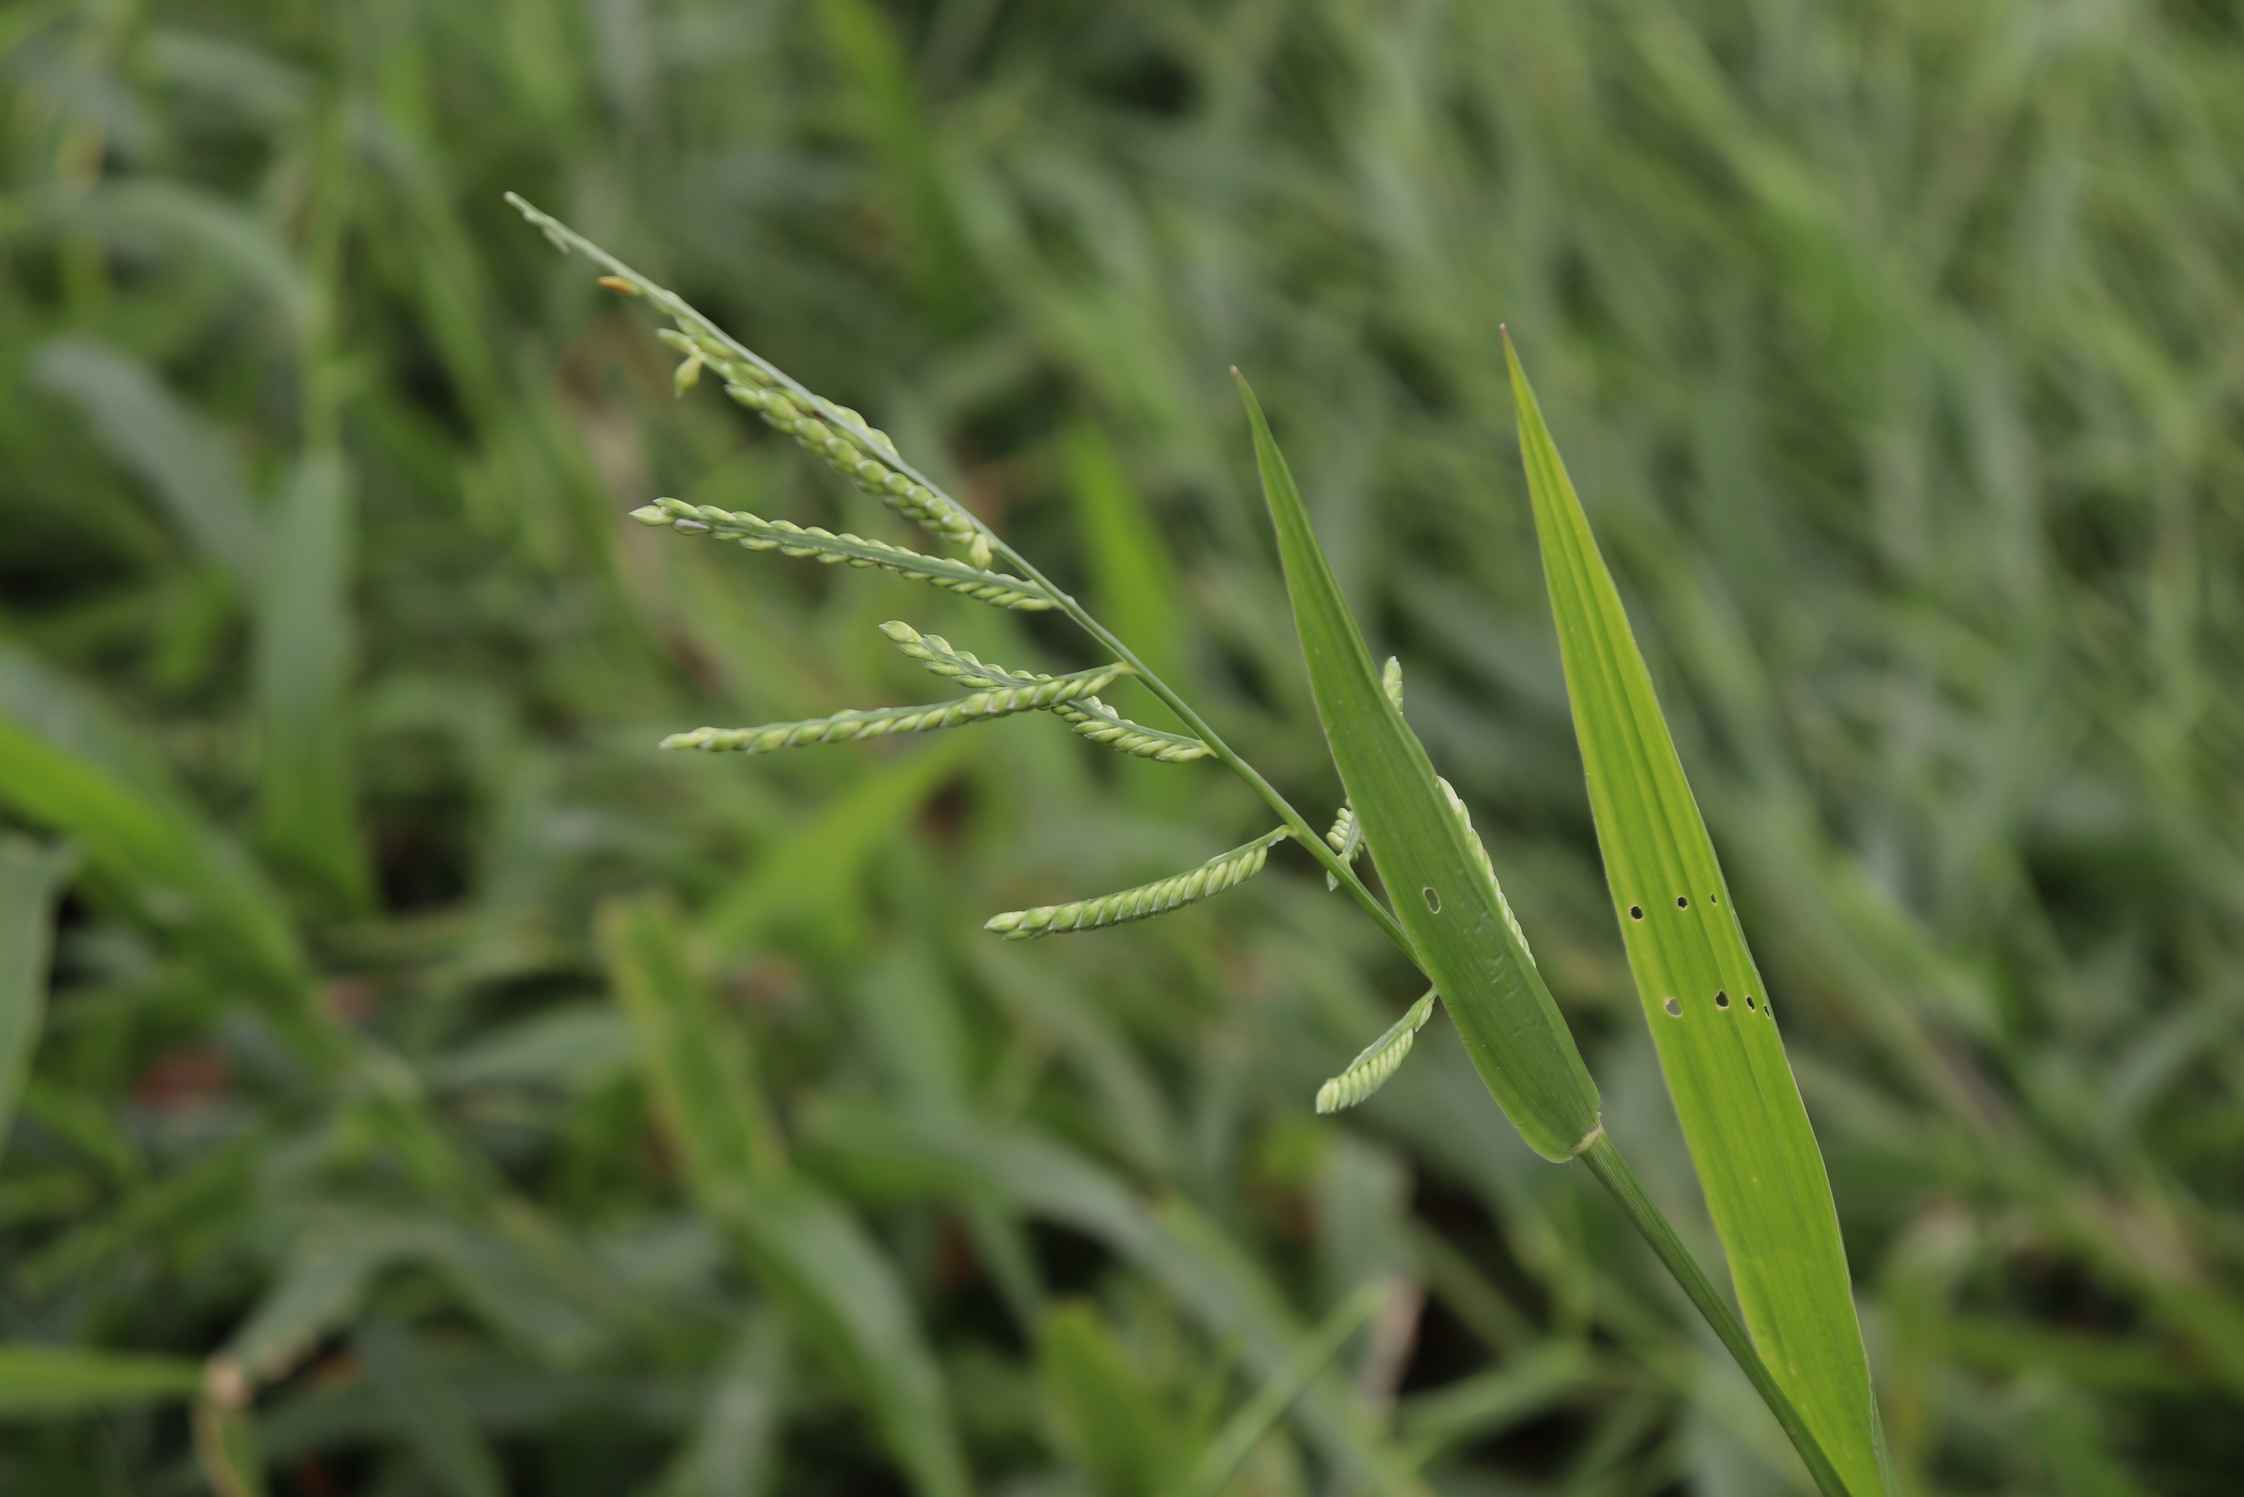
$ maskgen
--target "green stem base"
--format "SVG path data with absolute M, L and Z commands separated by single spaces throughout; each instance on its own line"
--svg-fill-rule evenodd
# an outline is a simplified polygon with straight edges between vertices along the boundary
M 1819 1491 L 1827 1497 L 1850 1497 L 1850 1493 L 1812 1431 L 1760 1357 L 1728 1303 L 1703 1272 L 1608 1136 L 1603 1134 L 1580 1155 L 1683 1290 L 1761 1396 L 1801 1456 Z

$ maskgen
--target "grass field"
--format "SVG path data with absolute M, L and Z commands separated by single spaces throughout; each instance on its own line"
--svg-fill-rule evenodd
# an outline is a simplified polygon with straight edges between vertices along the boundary
M 1804 1489 L 1779 1430 L 1582 1172 L 1544 1165 L 1505 1127 L 1443 1024 L 1362 1110 L 1318 1118 L 1316 1088 L 1419 994 L 1414 976 L 1297 849 L 1223 899 L 1115 933 L 1014 946 L 981 931 L 988 915 L 1158 878 L 1264 831 L 1268 814 L 1211 765 L 1121 761 L 1040 720 L 750 761 L 655 753 L 664 733 L 930 698 L 877 628 L 892 617 L 1038 671 L 1098 664 L 1064 628 L 909 585 L 656 534 L 624 518 L 657 494 L 909 542 L 893 519 L 707 389 L 673 400 L 670 356 L 501 202 L 515 189 L 669 283 L 810 386 L 861 409 L 1098 611 L 1305 807 L 1336 803 L 1228 369 L 1252 375 L 1374 649 L 1405 661 L 1411 721 L 1468 802 L 1628 1149 L 1705 1258 L 1714 1248 L 1607 906 L 1514 439 L 1498 323 L 1517 339 L 1629 605 L 1774 999 L 1835 1188 L 1897 1476 L 1910 1494 L 2229 1494 L 2244 1455 L 2244 15 L 2215 0 L 1686 0 L 923 1 L 16 1 L 0 29 L 0 1491 L 80 1497 L 1179 1493 L 1224 1440 L 1249 1449 L 1230 1492 L 1753 1496 Z

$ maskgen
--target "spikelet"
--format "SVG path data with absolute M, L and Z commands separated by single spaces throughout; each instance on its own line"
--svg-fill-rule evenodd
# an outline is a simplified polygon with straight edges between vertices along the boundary
M 630 513 L 632 518 L 648 525 L 734 542 L 751 551 L 775 550 L 786 556 L 812 559 L 823 564 L 879 569 L 1000 607 L 1024 611 L 1051 609 L 1054 601 L 1036 584 L 1004 574 L 980 570 L 960 561 L 918 553 L 880 541 L 707 506 L 697 506 L 672 498 L 661 498 Z
M 888 436 L 869 426 L 857 412 L 816 395 L 733 339 L 681 297 L 643 275 L 511 191 L 504 198 L 563 253 L 581 255 L 606 271 L 601 283 L 639 296 L 670 317 L 677 327 L 663 332 L 664 341 L 689 359 L 696 356 L 722 376 L 729 393 L 770 394 L 769 404 L 736 396 L 831 467 L 936 535 L 971 547 L 975 566 L 986 567 L 990 559 L 987 533 L 960 504 L 900 458 Z M 696 374 L 679 376 L 690 383 Z
M 881 632 L 906 656 L 935 674 L 965 686 L 982 688 L 1015 685 L 1046 678 L 985 663 L 972 653 L 958 649 L 941 636 L 922 633 L 903 621 L 891 620 L 880 625 Z
M 740 377 L 748 368 L 730 359 L 719 361 L 697 345 L 697 352 L 726 379 L 725 393 L 848 480 L 928 531 L 954 543 L 967 545 L 986 564 L 990 545 L 969 514 L 949 496 L 896 469 L 892 442 L 852 409 Z
M 1437 782 L 1447 798 L 1452 811 L 1464 829 L 1468 841 L 1477 854 L 1479 863 L 1495 892 L 1498 906 L 1510 930 L 1532 965 L 1535 959 L 1521 926 L 1512 911 L 1497 879 L 1490 856 L 1474 828 L 1466 806 L 1447 780 L 1437 775 Z
M 1245 881 L 1264 868 L 1270 848 L 1291 834 L 1281 827 L 1186 872 L 1140 886 L 1091 899 L 1000 914 L 985 922 L 985 928 L 1009 940 L 1022 940 L 1052 934 L 1100 928 L 1159 915 L 1212 896 Z
M 913 706 L 845 711 L 818 719 L 733 729 L 704 727 L 666 737 L 661 748 L 760 753 L 796 746 L 941 730 L 1044 708 L 1054 703 L 1104 688 L 1127 671 L 1116 665 L 1051 679 L 1031 686 L 978 692 L 949 702 Z
M 1054 705 L 1050 710 L 1080 736 L 1123 753 L 1170 763 L 1189 762 L 1207 757 L 1210 751 L 1200 739 L 1154 729 L 1124 719 L 1095 697 Z M 883 631 L 902 652 L 936 674 L 971 687 L 1022 685 L 1045 679 L 1038 674 L 1009 671 L 983 662 L 972 653 L 957 649 L 940 636 L 922 634 L 898 620 L 881 625 Z
M 1399 657 L 1392 656 L 1386 661 L 1382 674 L 1382 687 L 1399 714 L 1403 710 L 1403 679 Z
M 1353 1107 L 1368 1099 L 1394 1074 L 1413 1047 L 1417 1033 L 1429 1019 L 1437 995 L 1429 990 L 1377 1039 L 1357 1055 L 1341 1073 L 1322 1083 L 1315 1097 L 1315 1110 L 1322 1115 Z
M 1115 710 L 1095 697 L 1087 697 L 1078 702 L 1054 708 L 1054 715 L 1064 719 L 1075 733 L 1088 740 L 1127 755 L 1168 763 L 1192 762 L 1208 757 L 1211 752 L 1206 743 L 1195 737 L 1156 729 L 1121 717 Z
M 1344 863 L 1352 864 L 1361 853 L 1363 845 L 1360 826 L 1355 817 L 1352 806 L 1344 803 L 1337 813 L 1332 825 L 1325 834 L 1325 840 Z M 1325 875 L 1328 892 L 1337 891 L 1339 878 L 1329 871 Z

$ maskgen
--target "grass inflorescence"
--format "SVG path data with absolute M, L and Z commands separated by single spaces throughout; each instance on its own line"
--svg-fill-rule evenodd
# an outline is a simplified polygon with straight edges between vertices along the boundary
M 1191 869 L 1106 895 L 996 914 L 984 927 L 1008 941 L 1107 928 L 1168 914 L 1233 888 L 1263 870 L 1272 847 L 1292 839 L 1324 864 L 1329 884 L 1345 883 L 1435 987 L 1316 1094 L 1319 1113 L 1360 1104 L 1396 1074 L 1439 998 L 1451 1013 L 1489 1093 L 1532 1148 L 1554 1162 L 1584 1158 L 1684 1287 L 1763 1397 L 1826 1495 L 1883 1491 L 1883 1456 L 1864 1372 L 1852 1420 L 1833 1413 L 1825 1366 L 1846 1377 L 1846 1345 L 1862 1367 L 1851 1305 L 1822 1286 L 1774 1303 L 1745 1299 L 1762 1313 L 1750 1340 L 1640 1188 L 1605 1130 L 1599 1092 L 1535 962 L 1461 796 L 1437 773 L 1405 718 L 1399 659 L 1377 670 L 1313 531 L 1289 467 L 1244 379 L 1239 380 L 1314 698 L 1348 803 L 1322 838 L 1252 767 L 1205 731 L 1187 741 L 1224 760 L 1286 823 Z M 688 305 L 517 198 L 514 204 L 563 248 L 590 256 L 618 283 L 669 312 L 677 326 L 664 337 L 688 359 L 674 384 L 690 390 L 705 363 L 726 376 L 726 393 L 842 474 L 937 536 L 968 545 L 977 569 L 1001 554 L 1021 573 L 1020 584 L 1060 608 L 1115 657 L 1109 665 L 1058 675 L 1008 671 L 898 620 L 882 626 L 891 643 L 934 674 L 972 690 L 947 704 L 845 711 L 817 719 L 738 729 L 701 728 L 666 738 L 663 747 L 759 753 L 792 746 L 922 732 L 1036 710 L 1070 714 L 1122 743 L 1131 731 L 1108 711 L 1075 706 L 1133 674 L 1197 729 L 1198 716 L 1118 639 L 897 453 L 894 442 L 852 410 L 812 394 L 717 330 Z M 1558 505 L 1567 537 L 1587 532 L 1514 363 L 1538 524 Z M 785 549 L 767 521 L 660 500 L 634 514 L 651 524 L 736 538 L 751 549 Z M 1808 1241 L 1817 1201 L 1764 1192 L 1758 1229 L 1730 1237 L 1732 1253 L 1752 1256 Z M 1695 1072 L 1675 1082 L 1683 1112 L 1728 1106 Z M 1552 558 L 1552 594 L 1562 630 L 1585 628 L 1571 581 L 1562 587 Z M 1360 838 L 1395 900 L 1379 904 L 1352 869 Z M 1580 735 L 1593 770 L 1616 745 L 1585 717 Z M 1782 1147 L 1815 1151 L 1803 1119 L 1777 1118 Z M 1622 685 L 1656 719 L 1642 675 Z M 1785 1361 L 1772 1372 L 1761 1350 L 1785 1347 Z M 1546 559 L 1568 545 L 1545 530 Z

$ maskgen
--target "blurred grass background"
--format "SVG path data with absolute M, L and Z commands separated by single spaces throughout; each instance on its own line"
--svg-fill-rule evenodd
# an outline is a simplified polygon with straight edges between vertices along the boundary
M 931 696 L 872 627 L 896 616 L 1022 666 L 1090 664 L 1066 631 L 904 585 L 649 534 L 620 517 L 655 493 L 910 539 L 711 393 L 673 402 L 662 350 L 499 202 L 515 188 L 677 288 L 818 391 L 860 407 L 1091 603 L 1305 806 L 1332 801 L 1225 367 L 1254 375 L 1377 647 L 1405 657 L 1414 721 L 1469 801 L 1604 1088 L 1612 1124 L 1684 1214 L 1700 1211 L 1607 914 L 1511 437 L 1495 324 L 1517 334 L 1636 616 L 1775 998 L 1835 1179 L 1897 1466 L 1912 1493 L 2229 1493 L 2244 1462 L 2244 794 L 2238 603 L 2244 519 L 2244 24 L 2219 0 L 1681 0 L 1228 0 L 1119 7 L 1083 0 L 14 3 L 0 37 L 0 1491 L 45 1494 L 1171 1493 L 1258 1396 L 1305 1389 L 1249 1455 L 1231 1491 L 1633 1494 L 1797 1491 L 1780 1438 L 1601 1200 L 1511 1138 L 1442 1026 L 1363 1113 L 1321 1122 L 1308 1099 L 1417 989 L 1300 857 L 1219 903 L 1119 934 L 1000 948 L 981 918 L 1186 867 L 1268 820 L 1220 770 L 1112 761 L 1044 722 L 745 763 L 656 756 L 660 733 Z

